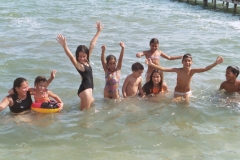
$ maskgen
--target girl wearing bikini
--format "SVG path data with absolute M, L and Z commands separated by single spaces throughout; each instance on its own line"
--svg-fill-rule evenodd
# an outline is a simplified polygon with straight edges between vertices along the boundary
M 120 42 L 121 50 L 119 58 L 117 63 L 116 57 L 113 55 L 108 55 L 105 62 L 105 55 L 106 45 L 101 46 L 102 50 L 101 59 L 103 68 L 105 72 L 105 76 L 106 82 L 104 90 L 104 98 L 117 99 L 120 97 L 119 94 L 119 90 L 120 74 L 122 65 L 122 61 L 124 53 L 124 50 L 125 46 L 123 42 Z
M 78 96 L 80 97 L 81 101 L 80 106 L 80 110 L 82 110 L 86 108 L 90 108 L 91 103 L 93 103 L 94 99 L 92 95 L 93 87 L 94 87 L 93 80 L 92 69 L 90 65 L 89 60 L 90 55 L 91 55 L 96 43 L 101 31 L 102 31 L 103 25 L 99 22 L 97 22 L 96 25 L 97 31 L 90 43 L 89 49 L 84 45 L 80 45 L 77 47 L 75 55 L 76 55 L 76 59 L 73 55 L 69 49 L 67 45 L 66 38 L 62 35 L 60 33 L 57 37 L 57 41 L 61 44 L 66 54 L 69 58 L 72 63 L 82 77 L 82 81 L 80 86 L 78 90 Z
M 146 59 L 151 59 L 153 64 L 158 65 L 160 64 L 160 56 L 166 59 L 171 60 L 180 59 L 183 57 L 181 56 L 169 56 L 167 55 L 163 52 L 159 50 L 158 51 L 159 43 L 158 39 L 154 38 L 152 38 L 150 42 L 150 50 L 141 52 L 136 54 L 137 59 L 138 58 L 142 58 L 140 57 L 145 56 Z M 153 67 L 149 66 L 146 73 L 146 81 L 147 83 L 150 79 L 150 76 L 151 74 L 154 69 Z
M 61 99 L 55 94 L 47 89 L 48 84 L 47 79 L 43 76 L 37 76 L 34 83 L 35 88 L 31 88 L 27 89 L 29 90 L 31 95 L 34 95 L 35 103 L 41 103 L 41 108 L 51 108 L 51 109 L 55 108 L 59 108 L 61 110 L 63 107 L 63 103 Z M 49 98 L 52 98 L 56 101 L 54 101 Z
M 160 93 L 163 93 L 168 91 L 168 87 L 167 86 L 163 81 L 164 80 L 163 73 L 161 70 L 155 69 L 154 69 L 150 76 L 150 80 L 146 83 L 144 85 L 142 88 L 142 89 L 145 94 L 145 95 L 149 95 L 154 96 Z

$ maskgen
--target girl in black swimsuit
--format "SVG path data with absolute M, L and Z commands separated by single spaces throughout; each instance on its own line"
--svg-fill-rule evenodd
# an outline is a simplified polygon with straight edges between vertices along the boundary
M 86 108 L 90 108 L 91 103 L 95 100 L 94 99 L 92 95 L 92 91 L 94 86 L 93 84 L 93 80 L 92 69 L 89 63 L 89 58 L 93 50 L 97 40 L 103 27 L 103 25 L 99 22 L 96 23 L 97 32 L 93 38 L 90 43 L 89 50 L 86 46 L 82 45 L 78 46 L 76 50 L 76 59 L 73 55 L 69 49 L 66 42 L 66 38 L 60 34 L 57 37 L 57 41 L 62 45 L 65 52 L 81 76 L 82 78 L 82 82 L 78 90 L 78 95 L 80 98 L 81 99 L 80 110 L 82 110 Z

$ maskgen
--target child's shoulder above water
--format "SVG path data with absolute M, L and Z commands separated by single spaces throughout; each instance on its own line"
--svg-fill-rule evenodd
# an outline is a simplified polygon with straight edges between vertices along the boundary
M 236 66 L 228 66 L 226 69 L 226 74 L 225 72 L 226 80 L 227 81 L 222 82 L 219 89 L 220 90 L 224 89 L 225 90 L 230 93 L 239 92 L 240 92 L 240 81 L 237 80 L 237 78 L 239 74 L 239 68 Z

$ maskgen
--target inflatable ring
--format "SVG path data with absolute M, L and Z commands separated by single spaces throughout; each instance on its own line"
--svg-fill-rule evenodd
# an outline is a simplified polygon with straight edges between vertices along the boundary
M 39 103 L 33 102 L 31 106 L 31 109 L 37 112 L 42 113 L 55 113 L 60 111 L 60 108 L 55 106 L 58 104 L 55 102 L 50 101 L 52 102 L 47 102 Z

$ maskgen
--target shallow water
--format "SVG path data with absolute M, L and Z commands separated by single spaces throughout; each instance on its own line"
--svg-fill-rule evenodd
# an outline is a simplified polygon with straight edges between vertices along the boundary
M 33 86 L 34 78 L 39 75 L 50 76 L 51 70 L 57 69 L 57 76 L 48 88 L 61 97 L 65 104 L 61 113 L 55 114 L 46 114 L 30 113 L 26 115 L 16 116 L 12 114 L 6 109 L 0 113 L 0 159 L 94 159 L 212 159 L 240 159 L 239 152 L 240 112 L 239 95 L 229 95 L 217 91 L 220 85 L 225 79 L 225 68 L 230 65 L 238 65 L 240 47 L 239 42 L 240 25 L 239 16 L 212 10 L 205 10 L 199 5 L 194 6 L 184 3 L 166 0 L 132 1 L 109 0 L 103 1 L 92 0 L 76 1 L 72 0 L 64 1 L 51 1 L 41 0 L 32 2 L 21 0 L 14 2 L 7 0 L 2 0 L 0 7 L 0 72 L 1 76 L 0 87 L 0 98 L 6 96 L 8 89 L 12 87 L 13 80 L 17 77 L 22 76 L 28 79 L 30 85 Z M 191 86 L 193 93 L 190 105 L 171 103 L 172 93 L 176 83 L 176 73 L 164 73 L 165 81 L 169 87 L 170 91 L 166 96 L 156 98 L 138 99 L 140 98 L 122 99 L 117 101 L 103 99 L 104 73 L 100 63 L 101 45 L 106 44 L 107 48 L 106 54 L 113 54 L 118 57 L 120 50 L 119 42 L 123 41 L 126 46 L 122 71 L 120 88 L 127 75 L 131 73 L 131 63 L 138 61 L 144 64 L 144 58 L 138 59 L 134 56 L 137 52 L 149 49 L 149 40 L 155 37 L 160 40 L 160 49 L 170 55 L 181 55 L 187 52 L 193 55 L 193 67 L 204 67 L 214 62 L 218 55 L 223 55 L 224 63 L 207 72 L 194 75 Z M 77 90 L 80 83 L 80 77 L 55 39 L 57 34 L 61 33 L 66 36 L 70 50 L 74 53 L 76 48 L 80 44 L 88 45 L 96 30 L 93 26 L 98 19 L 105 25 L 90 59 L 93 69 L 95 86 L 94 93 L 95 102 L 90 110 L 79 112 L 79 99 L 77 95 Z M 161 65 L 169 67 L 181 67 L 181 60 L 169 61 L 161 58 Z

